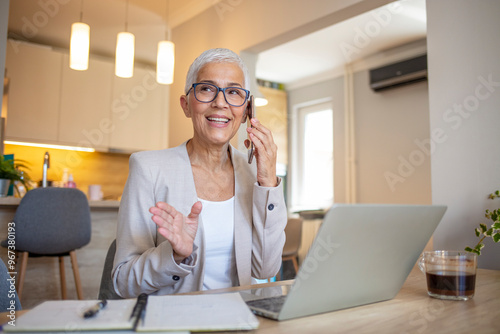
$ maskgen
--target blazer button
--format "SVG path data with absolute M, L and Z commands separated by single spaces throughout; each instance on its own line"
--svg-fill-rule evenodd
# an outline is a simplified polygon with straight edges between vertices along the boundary
M 268 210 L 272 211 L 274 208 L 274 204 L 269 204 L 268 206 Z
M 180 277 L 176 275 L 175 275 L 171 278 L 175 281 L 181 280 L 180 279 Z

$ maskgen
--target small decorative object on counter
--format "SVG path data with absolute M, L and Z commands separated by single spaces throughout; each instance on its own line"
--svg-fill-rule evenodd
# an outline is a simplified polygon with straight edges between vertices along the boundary
M 27 190 L 25 185 L 26 183 L 24 173 L 24 171 L 20 171 L 20 180 L 18 180 L 14 181 L 15 195 L 16 197 L 20 197 L 21 198 L 26 194 Z
M 64 187 L 68 186 L 67 185 L 67 183 L 69 179 L 69 170 L 68 168 L 64 168 L 63 171 L 63 175 L 61 180 L 63 188 Z
M 68 182 L 66 183 L 66 187 L 69 188 L 76 188 L 76 184 L 73 180 L 73 176 L 71 173 L 68 178 Z
M 88 190 L 89 200 L 102 200 L 103 198 L 103 192 L 101 189 L 101 185 L 89 185 Z

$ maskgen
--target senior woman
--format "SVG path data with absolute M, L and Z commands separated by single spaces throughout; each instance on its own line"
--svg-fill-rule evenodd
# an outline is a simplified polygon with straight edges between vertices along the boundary
M 129 298 L 143 293 L 161 295 L 251 284 L 253 278 L 268 278 L 274 276 L 280 268 L 282 251 L 285 240 L 284 230 L 287 220 L 282 183 L 276 175 L 276 147 L 271 132 L 255 118 L 251 120 L 253 128 L 247 128 L 248 135 L 255 148 L 255 160 L 249 165 L 246 155 L 229 144 L 241 125 L 246 122 L 248 99 L 250 95 L 248 70 L 238 55 L 228 49 L 211 49 L 200 55 L 189 68 L 186 81 L 185 94 L 180 97 L 180 104 L 186 116 L 192 120 L 194 133 L 192 138 L 178 147 L 164 150 L 139 152 L 131 155 L 129 163 L 129 174 L 120 205 L 117 233 L 117 248 L 112 276 L 115 290 L 120 297 Z

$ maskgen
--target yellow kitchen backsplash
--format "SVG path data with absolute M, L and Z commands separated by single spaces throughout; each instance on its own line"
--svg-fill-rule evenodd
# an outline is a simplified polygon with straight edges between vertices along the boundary
M 6 144 L 4 150 L 4 154 L 14 154 L 15 159 L 24 160 L 29 168 L 28 173 L 32 180 L 37 183 L 42 180 L 43 164 L 45 151 L 50 153 L 50 167 L 47 172 L 47 179 L 50 181 L 61 181 L 63 177 L 63 172 L 66 167 L 72 175 L 78 189 L 88 194 L 88 186 L 92 184 L 100 184 L 102 188 L 104 199 L 118 199 L 121 195 L 127 179 L 128 173 L 128 165 L 129 155 L 125 154 L 92 152 L 84 152 L 42 148 L 13 145 Z

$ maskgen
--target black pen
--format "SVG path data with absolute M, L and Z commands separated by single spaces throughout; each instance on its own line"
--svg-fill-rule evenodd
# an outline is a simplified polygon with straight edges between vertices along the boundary
M 133 309 L 131 314 L 130 319 L 133 319 L 133 330 L 135 331 L 137 328 L 140 319 L 143 319 L 145 312 L 147 304 L 148 295 L 145 293 L 141 293 L 138 297 L 135 305 Z
M 107 305 L 107 300 L 101 300 L 101 301 L 97 303 L 97 304 L 90 308 L 84 313 L 83 317 L 86 318 L 94 317 L 97 313 Z

